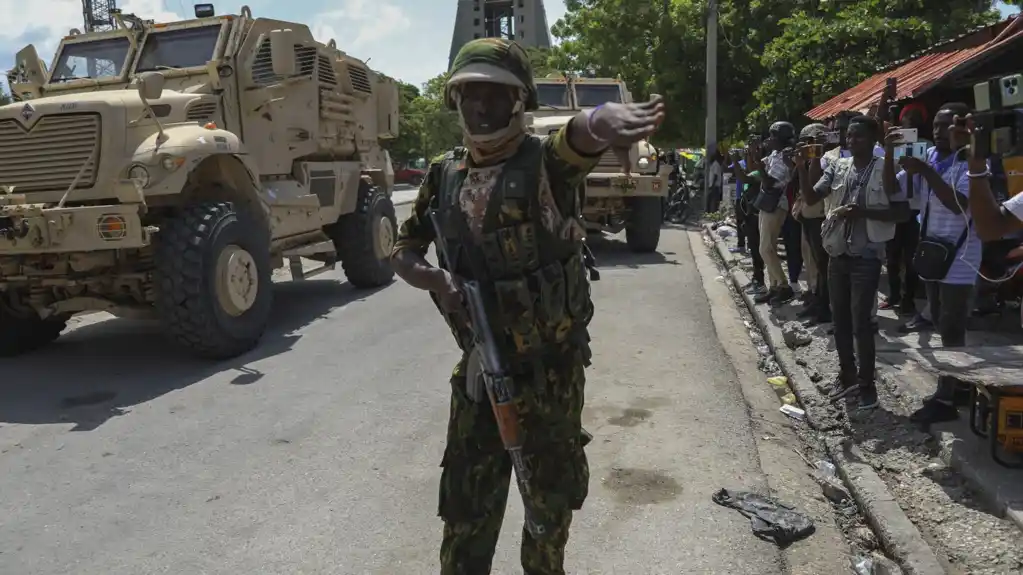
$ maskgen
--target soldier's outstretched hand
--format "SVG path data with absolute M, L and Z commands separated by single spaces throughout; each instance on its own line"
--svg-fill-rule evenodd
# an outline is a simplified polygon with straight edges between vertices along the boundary
M 590 119 L 589 127 L 593 137 L 601 141 L 608 142 L 625 169 L 626 174 L 630 172 L 631 164 L 629 153 L 632 145 L 651 136 L 663 121 L 665 116 L 665 108 L 662 95 L 653 94 L 648 102 L 623 104 L 615 103 L 607 103 L 594 111 Z

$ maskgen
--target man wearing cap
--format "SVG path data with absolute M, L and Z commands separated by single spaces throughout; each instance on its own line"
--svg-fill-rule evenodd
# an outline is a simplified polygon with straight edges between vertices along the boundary
M 414 287 L 428 291 L 448 323 L 463 354 L 451 376 L 451 405 L 440 490 L 439 513 L 445 524 L 440 553 L 441 575 L 489 574 L 509 492 L 512 463 L 501 442 L 498 427 L 479 373 L 479 364 L 459 287 L 464 280 L 478 281 L 486 302 L 488 320 L 506 372 L 513 378 L 523 444 L 522 455 L 529 473 L 527 499 L 543 534 L 522 530 L 522 571 L 528 575 L 564 575 L 564 553 L 573 511 L 581 508 L 588 491 L 589 468 L 583 448 L 591 438 L 581 427 L 585 368 L 590 360 L 588 325 L 593 312 L 583 248 L 585 232 L 580 221 L 579 189 L 599 158 L 610 147 L 626 166 L 630 145 L 651 135 L 665 116 L 661 98 L 638 104 L 608 103 L 580 113 L 556 133 L 544 138 L 528 134 L 524 114 L 539 107 L 528 54 L 517 44 L 493 37 L 468 42 L 455 57 L 445 92 L 445 104 L 459 115 L 464 145 L 431 167 L 408 218 L 401 226 L 391 260 L 397 274 Z M 424 259 L 430 244 L 436 242 L 447 252 L 436 268 Z M 434 215 L 441 235 L 436 234 L 430 214 Z
M 831 321 L 829 294 L 827 287 L 828 263 L 828 256 L 823 246 L 821 232 L 825 216 L 823 201 L 812 204 L 807 202 L 800 196 L 793 210 L 793 215 L 798 216 L 802 224 L 803 254 L 809 254 L 805 257 L 809 290 L 812 294 L 805 308 L 797 315 L 802 318 L 807 318 L 814 323 L 827 323 Z M 800 142 L 807 145 L 818 145 L 820 150 L 824 150 L 827 127 L 819 123 L 806 125 L 800 132 L 799 137 Z M 816 183 L 823 173 L 822 160 L 815 157 L 809 160 L 808 174 L 810 183 Z M 797 178 L 802 176 L 797 171 Z

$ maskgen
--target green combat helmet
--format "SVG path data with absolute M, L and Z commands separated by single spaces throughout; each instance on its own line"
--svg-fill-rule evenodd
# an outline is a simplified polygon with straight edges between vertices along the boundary
M 525 104 L 526 111 L 532 111 L 538 108 L 537 90 L 533 78 L 533 70 L 527 53 L 518 43 L 499 38 L 482 38 L 470 41 L 461 48 L 452 64 L 445 92 L 445 104 L 451 110 L 456 110 L 456 105 L 450 94 L 453 88 L 463 83 L 472 82 L 489 82 L 524 88 L 527 93 Z

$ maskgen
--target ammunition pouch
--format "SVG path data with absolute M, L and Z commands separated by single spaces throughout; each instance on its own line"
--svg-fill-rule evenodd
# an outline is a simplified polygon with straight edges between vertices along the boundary
M 589 337 L 586 330 L 594 311 L 590 294 L 589 275 L 583 243 L 557 238 L 543 226 L 539 201 L 539 182 L 543 149 L 539 138 L 527 138 L 516 155 L 507 162 L 499 177 L 484 216 L 482 236 L 472 238 L 458 200 L 466 175 L 464 164 L 452 153 L 438 167 L 439 173 L 432 174 L 439 187 L 437 210 L 440 232 L 437 242 L 445 242 L 446 251 L 453 261 L 441 261 L 441 266 L 460 277 L 478 280 L 483 287 L 494 334 L 510 368 L 516 371 L 514 365 L 538 360 L 551 344 L 576 343 L 584 350 L 584 358 L 589 361 Z M 463 352 L 472 348 L 472 335 L 466 326 L 458 326 L 450 316 L 447 322 Z

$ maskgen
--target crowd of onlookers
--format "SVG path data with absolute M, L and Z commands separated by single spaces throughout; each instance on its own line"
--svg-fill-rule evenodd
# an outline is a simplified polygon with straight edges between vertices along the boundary
M 759 303 L 780 306 L 798 298 L 803 307 L 797 314 L 808 324 L 822 324 L 833 337 L 841 365 L 830 392 L 831 400 L 857 399 L 860 409 L 873 409 L 878 403 L 875 382 L 875 344 L 878 309 L 893 309 L 902 319 L 900 332 L 933 330 L 940 334 L 943 347 L 965 346 L 968 321 L 974 306 L 984 242 L 1017 238 L 1023 228 L 1023 194 L 1005 198 L 1005 180 L 999 160 L 973 159 L 968 148 L 972 126 L 967 105 L 949 102 L 930 113 L 925 106 L 915 103 L 903 107 L 897 117 L 844 113 L 827 124 L 810 124 L 797 131 L 793 123 L 778 121 L 761 137 L 751 135 L 744 150 L 731 152 L 730 168 L 735 178 L 735 214 L 738 226 L 738 246 L 732 249 L 752 256 L 753 280 L 745 289 Z M 953 420 L 964 398 L 951 378 L 940 378 L 937 391 L 910 419 L 923 424 Z M 878 290 L 883 268 L 888 272 L 888 297 L 879 300 Z M 918 142 L 910 146 L 908 128 L 917 130 Z M 799 280 L 805 268 L 808 289 L 801 290 Z M 921 286 L 926 304 L 917 308 L 916 301 Z M 779 255 L 779 242 L 784 246 L 785 262 Z

